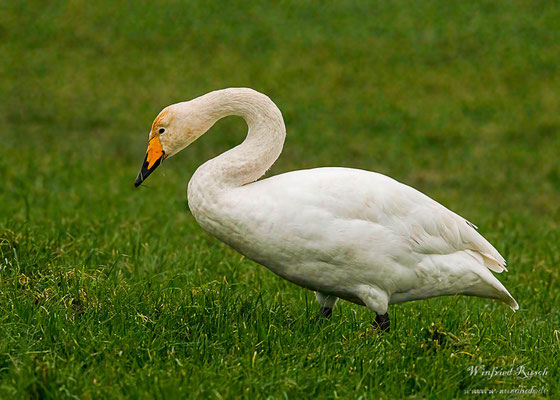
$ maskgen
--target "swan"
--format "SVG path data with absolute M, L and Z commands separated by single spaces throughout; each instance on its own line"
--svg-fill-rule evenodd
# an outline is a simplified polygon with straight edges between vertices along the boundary
M 495 248 L 477 232 L 476 226 L 415 189 L 382 174 L 358 169 L 327 167 L 288 172 L 258 181 L 278 158 L 283 148 L 286 131 L 281 111 L 268 96 L 248 88 L 230 88 L 211 92 L 192 100 L 171 105 L 162 110 L 152 124 L 146 156 L 135 184 L 136 188 L 165 160 L 187 147 L 212 127 L 220 119 L 230 115 L 243 117 L 248 125 L 248 135 L 241 144 L 206 162 L 194 172 L 187 189 L 188 205 L 196 220 L 203 229 L 250 259 L 266 267 L 276 274 L 315 293 L 320 309 L 319 317 L 329 317 L 338 298 L 365 306 L 376 314 L 375 323 L 383 331 L 391 330 L 387 305 L 438 296 L 462 294 L 500 300 L 516 311 L 519 305 L 493 273 L 507 272 L 505 260 Z

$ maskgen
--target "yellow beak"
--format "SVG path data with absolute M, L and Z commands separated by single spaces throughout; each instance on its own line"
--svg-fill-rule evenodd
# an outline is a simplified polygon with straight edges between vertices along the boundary
M 158 135 L 150 139 L 145 159 L 135 182 L 135 186 L 137 187 L 157 168 L 166 157 L 165 153 Z

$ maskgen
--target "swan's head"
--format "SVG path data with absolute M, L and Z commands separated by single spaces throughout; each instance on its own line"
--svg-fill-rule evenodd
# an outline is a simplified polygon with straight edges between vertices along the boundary
M 167 107 L 161 111 L 154 121 L 149 136 L 149 143 L 147 152 L 140 172 L 135 182 L 136 188 L 167 158 L 176 154 L 193 142 L 210 128 L 213 123 L 212 118 L 207 114 L 202 111 L 200 106 L 196 100 L 174 104 Z

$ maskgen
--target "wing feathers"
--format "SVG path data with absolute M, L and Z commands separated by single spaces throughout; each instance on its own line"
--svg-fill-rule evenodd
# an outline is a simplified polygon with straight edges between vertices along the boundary
M 477 231 L 475 225 L 426 196 L 429 201 L 420 201 L 415 203 L 410 212 L 405 218 L 410 218 L 411 225 L 410 239 L 414 250 L 424 254 L 449 254 L 463 250 L 468 250 L 478 253 L 482 258 L 481 263 L 492 271 L 499 273 L 506 271 L 506 261 L 496 249 Z

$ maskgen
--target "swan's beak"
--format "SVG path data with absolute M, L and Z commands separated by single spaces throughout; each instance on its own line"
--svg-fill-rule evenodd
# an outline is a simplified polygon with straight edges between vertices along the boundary
M 166 155 L 163 149 L 159 136 L 154 136 L 149 142 L 149 144 L 145 159 L 141 168 L 141 170 L 136 179 L 135 183 L 135 187 L 137 187 L 157 168 L 166 157 Z

